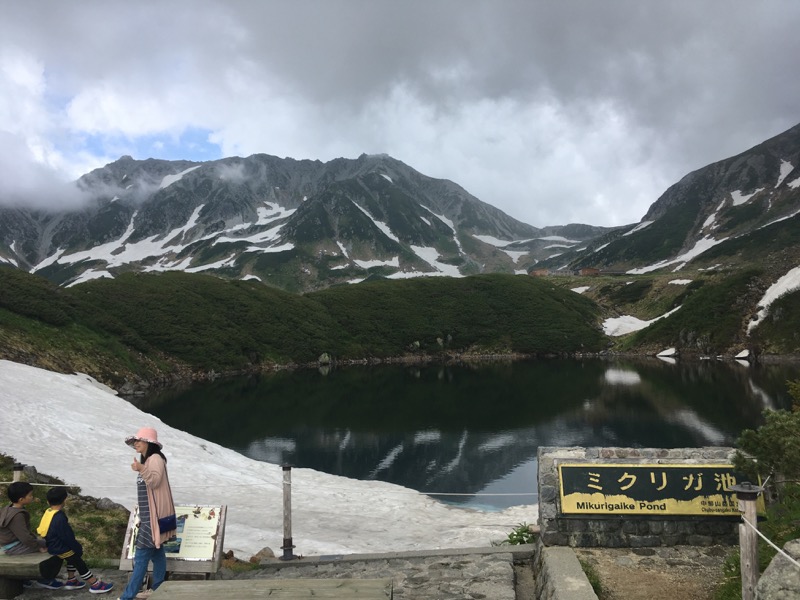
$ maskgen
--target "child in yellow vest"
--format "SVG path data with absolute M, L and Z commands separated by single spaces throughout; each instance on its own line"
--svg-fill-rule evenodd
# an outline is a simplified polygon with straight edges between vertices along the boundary
M 63 509 L 67 498 L 67 490 L 63 487 L 53 487 L 47 493 L 47 499 L 50 506 L 43 515 L 37 531 L 46 541 L 48 552 L 53 555 L 66 560 L 68 579 L 61 589 L 69 590 L 82 589 L 88 581 L 90 593 L 99 594 L 111 591 L 113 584 L 104 582 L 95 577 L 82 558 L 83 548 L 76 538 Z M 76 576 L 76 570 L 80 577 L 80 581 Z

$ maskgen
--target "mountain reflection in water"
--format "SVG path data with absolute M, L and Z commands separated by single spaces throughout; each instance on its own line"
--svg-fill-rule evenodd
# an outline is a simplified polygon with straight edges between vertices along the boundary
M 672 447 L 731 445 L 743 429 L 759 426 L 763 409 L 791 406 L 785 381 L 800 378 L 797 365 L 742 365 L 732 361 L 667 362 L 657 360 L 562 359 L 449 366 L 390 366 L 337 368 L 322 372 L 306 370 L 228 379 L 166 392 L 135 403 L 173 426 L 258 460 L 303 467 L 363 480 L 378 479 L 435 495 L 439 500 L 490 509 L 537 502 L 536 457 L 539 446 L 591 446 Z

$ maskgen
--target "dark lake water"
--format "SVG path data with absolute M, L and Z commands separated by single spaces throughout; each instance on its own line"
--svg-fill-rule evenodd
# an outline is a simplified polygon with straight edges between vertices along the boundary
M 326 372 L 307 370 L 223 380 L 167 392 L 135 403 L 171 425 L 259 460 L 308 468 L 357 479 L 390 481 L 429 494 L 443 501 L 489 510 L 537 502 L 536 459 L 538 446 L 583 446 L 682 447 L 732 445 L 742 430 L 759 426 L 765 408 L 788 408 L 791 404 L 785 381 L 800 378 L 800 366 L 793 364 L 749 366 L 745 363 L 716 361 L 680 362 L 656 360 L 559 359 L 457 366 L 393 366 L 337 368 Z

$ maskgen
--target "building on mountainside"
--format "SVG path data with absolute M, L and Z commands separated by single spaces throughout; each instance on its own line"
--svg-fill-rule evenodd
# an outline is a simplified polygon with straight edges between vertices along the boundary
M 550 270 L 542 268 L 543 269 L 537 269 L 531 270 L 528 274 L 531 276 L 537 277 L 546 276 L 550 274 Z

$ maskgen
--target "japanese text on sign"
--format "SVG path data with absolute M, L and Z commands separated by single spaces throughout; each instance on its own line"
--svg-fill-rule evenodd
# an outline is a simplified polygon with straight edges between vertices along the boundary
M 744 479 L 728 464 L 678 465 L 668 464 L 562 464 L 558 466 L 561 491 L 561 513 L 590 514 L 690 515 L 715 516 L 739 516 L 738 501 L 730 488 Z

